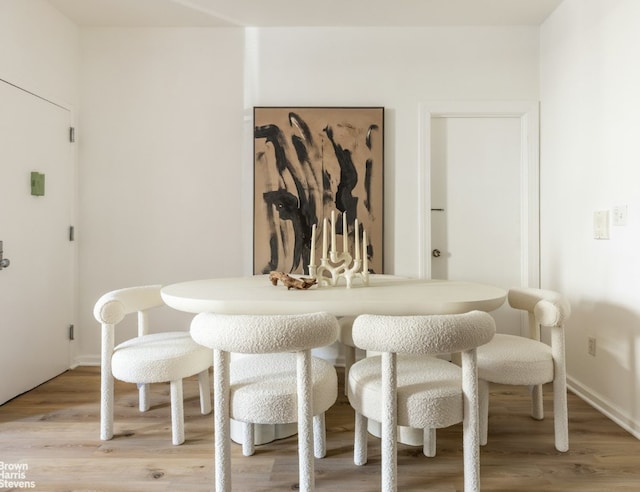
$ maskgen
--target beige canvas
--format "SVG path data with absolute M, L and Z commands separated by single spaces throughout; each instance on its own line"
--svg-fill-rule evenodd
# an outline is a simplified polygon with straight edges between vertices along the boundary
M 359 223 L 360 235 L 366 230 L 368 241 L 367 253 L 370 273 L 383 273 L 383 203 L 384 107 L 345 108 L 339 107 L 255 107 L 254 112 L 254 274 L 265 273 L 272 271 L 307 274 L 311 248 L 312 225 L 317 223 L 315 255 L 320 253 L 323 218 L 330 219 L 332 210 L 336 210 L 336 227 L 338 242 L 342 246 L 343 225 L 342 214 L 346 212 L 348 244 L 353 247 L 355 236 L 355 218 Z

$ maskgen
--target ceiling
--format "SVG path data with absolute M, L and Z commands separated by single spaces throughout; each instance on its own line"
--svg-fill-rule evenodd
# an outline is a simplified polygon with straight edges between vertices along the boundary
M 275 27 L 350 26 L 354 27 L 377 26 L 477 26 L 540 25 L 563 0 L 321 0 L 314 2 L 310 0 L 47 0 L 56 8 L 80 26 L 107 27 L 232 27 L 237 26 L 260 27 Z

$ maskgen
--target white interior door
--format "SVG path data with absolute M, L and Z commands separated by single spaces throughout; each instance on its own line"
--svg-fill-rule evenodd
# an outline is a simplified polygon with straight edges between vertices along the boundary
M 507 289 L 514 286 L 538 286 L 537 153 L 529 154 L 530 139 L 537 140 L 537 131 L 529 132 L 526 113 L 518 110 L 492 112 L 485 108 L 470 107 L 463 111 L 443 111 L 429 113 L 428 140 L 429 189 L 424 192 L 430 197 L 428 214 L 429 232 L 428 269 L 431 277 L 455 280 L 467 280 L 495 285 Z M 522 315 L 505 305 L 493 313 L 499 332 L 519 334 L 524 329 Z
M 71 118 L 70 111 L 0 80 L 0 160 L 2 164 L 0 176 L 0 239 L 3 243 L 4 257 L 10 259 L 10 265 L 0 271 L 0 404 L 69 369 L 70 355 L 69 327 L 73 322 L 74 243 L 69 241 L 69 228 L 72 223 L 75 175 L 71 147 L 68 137 Z M 31 171 L 45 174 L 44 196 L 31 196 Z

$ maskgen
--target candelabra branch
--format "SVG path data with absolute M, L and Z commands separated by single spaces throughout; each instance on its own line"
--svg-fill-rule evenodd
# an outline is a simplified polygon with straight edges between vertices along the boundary
M 346 283 L 346 288 L 351 288 L 354 279 L 361 279 L 364 286 L 368 284 L 368 272 L 361 271 L 362 263 L 360 259 L 353 260 L 351 255 L 347 252 L 330 254 L 330 258 L 322 258 L 319 266 L 309 266 L 310 277 L 316 279 L 318 287 L 337 286 L 343 277 Z
M 355 237 L 355 259 L 348 250 L 347 227 L 346 213 L 343 213 L 343 252 L 336 251 L 336 218 L 335 211 L 331 212 L 331 249 L 327 252 L 328 240 L 328 222 L 326 218 L 323 219 L 323 235 L 320 265 L 315 265 L 315 248 L 316 226 L 312 226 L 311 257 L 311 261 L 308 267 L 310 276 L 317 281 L 318 287 L 337 286 L 341 278 L 345 279 L 347 289 L 352 286 L 353 279 L 360 279 L 363 285 L 368 285 L 369 278 L 368 267 L 366 231 L 363 231 L 362 242 L 362 260 L 360 248 L 360 230 L 358 220 L 354 221 Z

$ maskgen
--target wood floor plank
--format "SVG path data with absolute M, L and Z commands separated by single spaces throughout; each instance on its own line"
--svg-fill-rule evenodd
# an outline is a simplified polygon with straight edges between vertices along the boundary
M 185 381 L 185 444 L 172 446 L 168 385 L 152 385 L 152 408 L 142 415 L 137 408 L 137 390 L 133 384 L 116 383 L 115 438 L 109 441 L 99 441 L 99 368 L 80 366 L 0 406 L 0 463 L 26 465 L 25 480 L 34 482 L 37 490 L 49 492 L 98 492 L 208 491 L 213 489 L 213 425 L 211 415 L 202 416 L 199 411 L 197 379 Z M 481 449 L 481 481 L 483 491 L 557 491 L 603 492 L 640 490 L 640 442 L 574 395 L 569 393 L 570 452 L 560 453 L 554 450 L 550 390 L 545 393 L 545 421 L 535 421 L 529 417 L 529 398 L 526 388 L 491 386 L 489 443 Z M 340 388 L 338 401 L 327 414 L 327 457 L 315 461 L 316 487 L 319 491 L 377 491 L 380 483 L 380 446 L 377 438 L 369 436 L 369 463 L 361 468 L 353 465 L 353 412 Z M 424 458 L 421 449 L 400 444 L 398 451 L 399 491 L 462 491 L 462 427 L 458 425 L 437 431 L 438 450 L 436 458 Z M 248 492 L 297 490 L 297 441 L 292 437 L 258 447 L 253 457 L 242 457 L 240 446 L 232 445 L 232 467 L 234 491 Z

